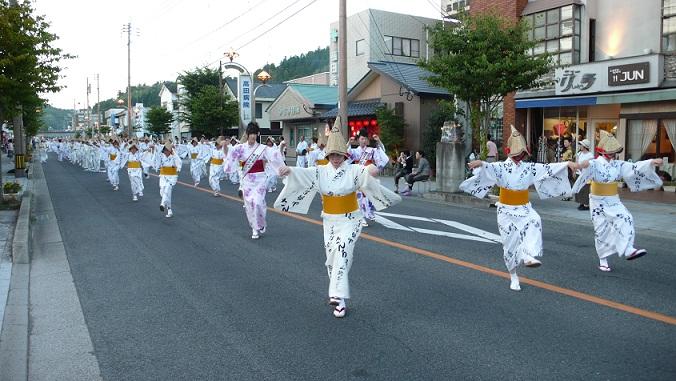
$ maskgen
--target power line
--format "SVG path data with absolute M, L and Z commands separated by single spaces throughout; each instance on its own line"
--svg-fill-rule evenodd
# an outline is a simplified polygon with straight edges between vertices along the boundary
M 223 24 L 214 29 L 198 38 L 185 45 L 191 45 L 217 32 L 249 13 L 254 9 L 270 0 L 263 0 L 253 5 L 238 15 L 227 21 Z
M 239 50 L 245 47 L 254 42 L 258 39 L 276 28 L 308 7 L 316 2 L 318 0 L 312 0 L 311 2 L 299 9 L 276 24 L 269 28 L 250 40 L 240 46 L 234 50 Z M 262 25 L 269 21 L 278 15 L 278 14 L 283 12 L 290 8 L 302 0 L 296 0 L 281 11 L 275 14 L 264 21 L 259 25 Z M 206 66 L 209 66 L 219 61 L 222 58 L 219 58 L 207 64 Z M 248 33 L 247 32 L 234 38 L 232 41 L 235 41 Z M 218 47 L 218 51 L 222 49 L 229 44 L 225 44 Z

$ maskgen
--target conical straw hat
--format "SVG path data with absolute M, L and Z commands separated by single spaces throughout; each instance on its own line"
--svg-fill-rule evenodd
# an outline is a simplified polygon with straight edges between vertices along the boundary
M 599 151 L 610 154 L 615 153 L 621 152 L 623 148 L 620 144 L 618 140 L 610 133 L 604 130 L 600 130 L 600 139 L 597 148 Z
M 172 141 L 168 141 L 164 144 L 163 148 L 165 148 L 171 152 L 173 152 L 173 146 L 171 142 Z
M 528 149 L 524 138 L 519 131 L 515 129 L 514 125 L 510 125 L 511 129 L 511 134 L 507 141 L 507 153 L 509 157 L 517 156 L 524 152 L 528 153 Z
M 331 154 L 339 154 L 347 156 L 347 144 L 340 130 L 341 122 L 340 117 L 337 117 L 335 121 L 332 129 L 328 137 L 326 146 L 325 151 L 327 156 Z

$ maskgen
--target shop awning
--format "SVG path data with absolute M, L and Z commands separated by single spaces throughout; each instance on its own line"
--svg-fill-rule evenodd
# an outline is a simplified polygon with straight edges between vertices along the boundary
M 519 109 L 537 108 L 550 107 L 575 106 L 582 106 L 597 105 L 597 97 L 578 97 L 564 98 L 560 97 L 558 98 L 549 98 L 516 100 L 516 108 Z

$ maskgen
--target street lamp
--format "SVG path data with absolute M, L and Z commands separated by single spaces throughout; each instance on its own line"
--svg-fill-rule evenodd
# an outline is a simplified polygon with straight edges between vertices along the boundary
M 256 94 L 257 90 L 261 87 L 271 87 L 266 83 L 272 78 L 270 74 L 263 70 L 256 77 L 261 83 L 255 87 L 252 96 L 251 105 L 252 117 L 252 121 L 255 122 L 256 120 L 255 108 L 256 104 Z

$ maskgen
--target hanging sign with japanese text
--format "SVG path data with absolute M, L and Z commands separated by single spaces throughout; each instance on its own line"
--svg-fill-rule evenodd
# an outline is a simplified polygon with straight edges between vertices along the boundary
M 238 85 L 238 98 L 240 110 L 240 118 L 245 126 L 251 119 L 251 95 L 252 89 L 251 76 L 243 74 L 239 76 Z
M 657 54 L 647 56 L 643 56 L 577 65 L 559 68 L 555 72 L 555 95 L 562 95 L 587 94 L 646 88 L 654 88 L 659 86 L 663 79 L 662 71 L 663 65 L 662 56 Z

